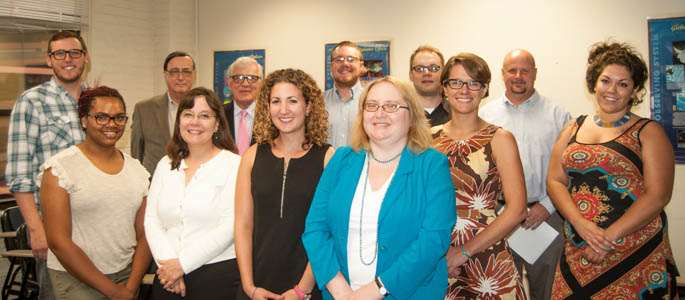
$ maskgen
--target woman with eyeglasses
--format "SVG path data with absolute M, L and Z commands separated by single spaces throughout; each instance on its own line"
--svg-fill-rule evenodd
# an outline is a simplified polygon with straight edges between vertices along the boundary
M 307 214 L 319 179 L 334 150 L 326 143 L 328 126 L 327 115 L 321 91 L 312 77 L 300 70 L 284 69 L 270 73 L 261 85 L 256 102 L 254 132 L 256 143 L 243 154 L 238 177 L 238 187 L 236 191 L 236 247 L 243 291 L 237 299 L 321 299 L 321 293 L 315 286 L 314 278 L 301 239 Z
M 443 85 L 443 94 L 448 100 L 451 111 L 451 120 L 440 126 L 433 127 L 433 147 L 449 157 L 449 167 L 456 192 L 456 209 L 458 220 L 452 231 L 452 240 L 446 255 L 450 286 L 444 299 L 481 299 L 490 298 L 525 299 L 523 286 L 505 238 L 525 217 L 526 195 L 524 176 L 515 139 L 511 133 L 499 127 L 486 122 L 478 116 L 478 108 L 482 98 L 487 97 L 491 75 L 488 65 L 481 57 L 470 53 L 462 53 L 448 59 L 440 78 Z M 501 214 L 496 213 L 497 202 L 502 194 L 506 204 Z
M 49 248 L 47 266 L 56 299 L 134 299 L 143 276 L 150 262 L 150 254 L 143 228 L 143 221 L 149 174 L 139 162 L 116 148 L 116 142 L 122 137 L 127 120 L 125 102 L 117 90 L 102 86 L 92 89 L 87 89 L 82 92 L 78 101 L 78 112 L 82 128 L 87 135 L 84 141 L 57 154 L 43 164 L 38 179 L 41 190 L 40 202 Z
M 178 107 L 173 135 L 167 147 L 167 154 L 157 165 L 150 188 L 145 219 L 145 230 L 152 253 L 158 268 L 152 289 L 153 299 L 233 299 L 240 285 L 234 245 L 234 204 L 235 186 L 240 158 L 236 153 L 236 147 L 230 135 L 222 106 L 215 94 L 206 88 L 199 87 L 191 90 L 183 96 Z
M 445 156 L 430 148 L 431 140 L 429 127 L 416 93 L 411 85 L 389 76 L 371 82 L 361 96 L 358 114 L 354 124 L 351 146 L 338 149 L 323 173 L 307 218 L 305 233 L 302 238 L 319 288 L 323 290 L 325 299 L 441 299 L 447 288 L 445 256 L 456 217 L 453 188 Z

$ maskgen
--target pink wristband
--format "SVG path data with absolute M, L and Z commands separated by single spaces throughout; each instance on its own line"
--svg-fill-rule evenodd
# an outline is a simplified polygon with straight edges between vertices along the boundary
M 298 285 L 295 285 L 293 288 L 294 291 L 299 299 L 304 299 L 306 295 L 307 294 L 305 294 L 299 289 Z

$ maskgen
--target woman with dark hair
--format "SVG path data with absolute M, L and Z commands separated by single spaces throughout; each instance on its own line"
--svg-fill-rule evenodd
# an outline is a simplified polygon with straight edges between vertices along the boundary
M 240 158 L 236 153 L 236 147 L 230 135 L 221 104 L 213 92 L 205 88 L 199 87 L 191 90 L 180 101 L 172 138 L 167 147 L 167 155 L 158 163 L 150 188 L 145 219 L 145 230 L 152 253 L 159 268 L 153 284 L 153 298 L 158 299 L 231 299 L 240 285 L 234 247 L 234 203 L 235 185 Z
M 450 285 L 445 299 L 483 299 L 490 298 L 525 299 L 522 283 L 505 238 L 526 216 L 526 193 L 523 170 L 514 136 L 500 127 L 488 123 L 478 116 L 478 110 L 481 100 L 488 96 L 491 74 L 487 63 L 479 56 L 469 53 L 462 53 L 449 59 L 444 68 L 440 79 L 443 86 L 443 94 L 448 100 L 451 111 L 451 120 L 441 126 L 433 127 L 433 146 L 449 158 L 449 166 L 456 192 L 456 208 L 458 219 L 452 231 L 452 241 L 446 256 Z M 497 214 L 497 201 L 504 197 L 505 207 L 501 214 Z
M 56 299 L 134 299 L 150 260 L 150 254 L 143 228 L 143 221 L 149 174 L 137 160 L 118 150 L 116 144 L 123 134 L 127 120 L 124 100 L 117 90 L 103 86 L 92 89 L 86 89 L 79 95 L 78 112 L 82 127 L 86 134 L 84 141 L 57 154 L 43 164 L 38 179 L 41 189 L 41 206 L 49 248 L 47 266 Z
M 660 124 L 631 113 L 631 109 L 641 102 L 648 73 L 646 64 L 633 48 L 624 43 L 606 42 L 594 45 L 590 52 L 586 77 L 587 89 L 596 96 L 598 111 L 591 117 L 581 116 L 567 124 L 555 144 L 547 178 L 548 191 L 556 207 L 566 219 L 565 231 L 567 242 L 555 275 L 552 299 L 679 299 L 676 281 L 677 271 L 669 242 L 667 221 L 664 208 L 671 199 L 674 177 L 674 151 Z
M 256 100 L 254 134 L 257 143 L 246 150 L 241 161 L 236 192 L 236 249 L 241 276 L 243 293 L 239 293 L 238 299 L 321 299 L 320 292 L 316 289 L 313 275 L 301 239 L 307 214 L 320 176 L 333 152 L 332 148 L 325 143 L 327 136 L 327 115 L 321 91 L 312 77 L 300 70 L 284 69 L 269 74 L 263 82 Z

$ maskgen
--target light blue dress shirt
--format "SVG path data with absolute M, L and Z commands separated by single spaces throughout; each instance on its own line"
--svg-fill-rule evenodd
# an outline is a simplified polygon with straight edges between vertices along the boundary
M 325 91 L 324 96 L 325 103 L 328 114 L 329 129 L 327 142 L 335 148 L 338 148 L 349 145 L 351 131 L 353 122 L 355 119 L 359 110 L 359 99 L 364 89 L 359 80 L 351 89 L 351 99 L 342 99 L 336 86 L 330 89 Z

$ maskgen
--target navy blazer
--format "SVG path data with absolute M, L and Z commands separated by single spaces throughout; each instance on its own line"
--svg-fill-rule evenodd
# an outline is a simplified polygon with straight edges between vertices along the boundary
M 447 266 L 445 256 L 451 241 L 451 231 L 456 222 L 456 197 L 446 157 L 432 148 L 418 154 L 404 147 L 398 167 L 391 181 L 381 206 L 378 223 L 378 251 L 376 277 L 380 277 L 390 294 L 387 299 L 443 299 L 448 285 Z M 355 152 L 348 146 L 337 150 L 323 172 L 307 217 L 303 240 L 317 284 L 323 291 L 324 299 L 333 299 L 325 286 L 340 270 L 349 283 L 347 250 L 350 210 L 355 191 L 362 172 L 366 151 Z

